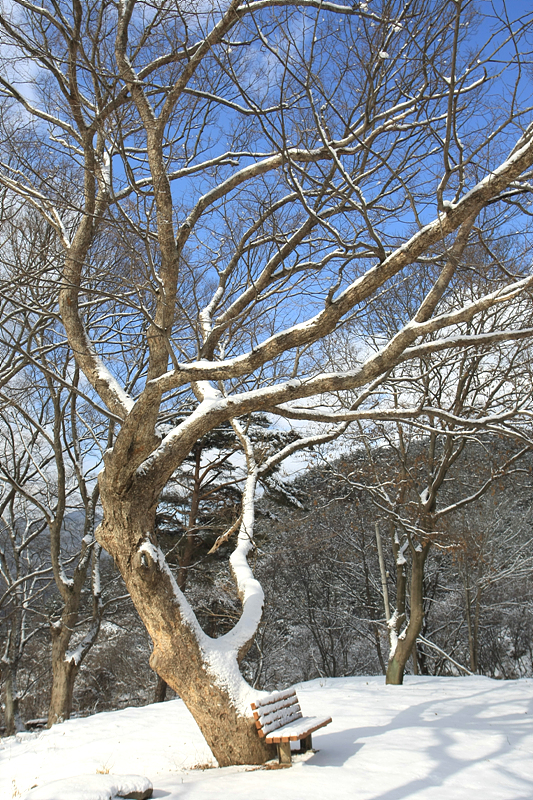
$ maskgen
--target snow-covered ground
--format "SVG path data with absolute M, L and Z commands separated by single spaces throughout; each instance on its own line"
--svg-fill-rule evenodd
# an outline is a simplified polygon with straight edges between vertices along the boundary
M 153 797 L 169 800 L 212 800 L 216 797 L 237 800 L 337 800 L 402 800 L 409 797 L 424 800 L 531 800 L 533 796 L 533 680 L 501 682 L 479 677 L 443 678 L 409 677 L 403 687 L 385 687 L 382 677 L 315 680 L 297 687 L 304 714 L 331 715 L 334 722 L 314 735 L 313 742 L 317 752 L 295 757 L 293 768 L 269 770 L 242 767 L 206 769 L 214 762 L 200 732 L 181 701 L 100 714 L 54 726 L 51 730 L 0 740 L 0 800 L 22 797 L 34 786 L 42 787 L 56 780 L 85 774 L 138 775 L 149 777 L 154 787 Z M 38 796 L 56 799 L 41 788 Z M 85 785 L 78 779 L 74 786 Z M 75 789 L 70 796 L 77 800 Z

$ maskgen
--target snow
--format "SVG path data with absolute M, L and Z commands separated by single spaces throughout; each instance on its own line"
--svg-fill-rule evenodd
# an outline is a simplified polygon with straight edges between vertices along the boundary
M 257 701 L 256 705 L 257 709 L 267 706 L 269 711 L 274 711 L 287 705 L 283 701 L 295 696 L 294 688 L 290 688 L 283 691 L 273 692 L 261 699 Z
M 100 165 L 101 178 L 99 181 L 100 188 L 103 193 L 107 193 L 111 191 L 111 160 L 109 154 L 106 152 L 104 152 L 103 159 Z
M 394 612 L 390 618 L 387 623 L 389 635 L 390 647 L 390 653 L 393 654 L 396 652 L 396 648 L 398 643 L 398 636 L 396 632 L 396 628 L 398 624 L 399 616 L 398 611 L 396 608 Z
M 227 402 L 222 396 L 221 392 L 210 385 L 208 381 L 202 381 L 197 383 L 203 393 L 204 399 L 190 415 L 182 422 L 171 430 L 163 439 L 160 444 L 142 464 L 138 468 L 136 473 L 140 476 L 145 476 L 161 458 L 165 458 L 175 445 L 187 433 L 188 429 L 194 426 L 199 419 L 215 410 L 222 408 Z
M 97 774 L 95 775 L 81 775 L 75 778 L 62 779 L 37 788 L 26 795 L 26 800 L 111 800 L 116 797 L 122 797 L 133 792 L 144 792 L 152 788 L 151 782 L 145 777 L 134 775 L 123 775 L 119 776 L 107 774 Z
M 205 380 L 206 381 L 198 381 L 197 386 L 201 393 L 203 398 L 202 406 L 206 407 L 215 407 L 221 399 L 224 399 L 221 390 L 213 386 L 209 381 Z
M 291 719 L 291 713 L 284 716 L 288 721 L 281 726 L 279 726 L 273 723 L 263 726 L 263 730 L 266 734 L 272 732 L 272 736 L 267 736 L 266 739 L 267 742 L 280 737 L 293 736 L 302 736 L 306 734 L 311 730 L 319 728 L 325 725 L 330 721 L 331 717 L 301 717 L 295 720 Z
M 408 541 L 405 541 L 401 546 L 395 563 L 399 566 L 405 565 L 406 561 L 405 553 L 408 546 Z M 423 499 L 421 502 L 425 502 Z
M 67 664 L 71 662 L 77 665 L 80 663 L 83 653 L 83 643 L 80 643 L 73 651 L 67 652 L 64 659 Z
M 282 693 L 274 693 L 260 700 L 255 703 L 254 716 L 261 726 L 262 731 L 266 734 L 275 731 L 279 735 L 283 735 L 287 726 L 291 723 L 295 721 L 304 719 L 298 702 L 296 694 L 293 689 Z M 309 724 L 307 730 L 313 727 Z M 276 699 L 281 696 L 284 699 Z M 280 731 L 283 727 L 283 733 Z M 307 720 L 311 718 L 304 718 Z
M 110 392 L 115 395 L 118 402 L 121 403 L 126 413 L 130 413 L 135 405 L 134 401 L 125 391 L 114 376 L 110 372 L 96 353 L 86 334 L 85 336 L 87 349 L 91 351 L 94 362 L 94 366 L 96 379 L 106 384 Z
M 248 556 L 253 548 L 253 537 L 255 518 L 255 507 L 254 503 L 258 474 L 258 469 L 254 462 L 250 466 L 243 494 L 242 507 L 242 520 L 239 531 L 237 545 L 230 559 L 230 565 L 237 584 L 239 594 L 242 604 L 242 610 L 240 618 L 231 631 L 221 637 L 218 641 L 223 641 L 232 647 L 236 652 L 249 641 L 253 638 L 261 620 L 264 602 L 264 593 L 261 585 L 254 577 L 253 572 L 248 563 Z M 248 462 L 253 455 L 251 445 L 248 440 L 247 445 L 250 451 L 247 455 Z M 238 422 L 234 421 L 234 425 L 239 426 Z
M 234 800 L 285 798 L 289 800 L 345 800 L 467 800 L 479 796 L 486 800 L 523 800 L 533 797 L 533 680 L 497 681 L 477 676 L 449 678 L 408 677 L 403 687 L 385 686 L 382 676 L 315 680 L 296 687 L 304 713 L 333 717 L 333 723 L 312 735 L 317 752 L 294 756 L 292 769 L 268 770 L 251 767 L 205 769 L 213 759 L 194 721 L 180 700 L 96 715 L 59 724 L 49 730 L 0 739 L 0 798 L 25 797 L 32 786 L 42 787 L 60 778 L 65 779 L 108 769 L 113 779 L 144 775 L 154 784 L 153 797 L 168 800 L 210 800 L 215 797 L 230 797 Z M 84 795 L 71 793 L 72 800 L 90 800 Z

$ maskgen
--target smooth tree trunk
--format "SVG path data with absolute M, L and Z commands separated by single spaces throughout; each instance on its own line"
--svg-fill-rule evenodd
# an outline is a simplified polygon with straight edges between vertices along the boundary
M 477 673 L 479 668 L 479 623 L 481 600 L 481 593 L 478 586 L 473 593 L 468 587 L 466 590 L 466 616 L 468 633 L 470 669 L 473 673 Z M 475 600 L 471 599 L 474 592 Z
M 17 586 L 14 593 L 15 597 L 14 609 L 11 615 L 10 624 L 7 634 L 5 651 L 0 661 L 0 672 L 4 686 L 4 719 L 5 735 L 10 736 L 26 729 L 21 715 L 20 698 L 18 687 L 18 671 L 24 651 L 25 630 L 26 626 L 25 620 L 26 610 L 24 606 L 25 597 Z M 17 563 L 17 576 L 19 574 Z
M 101 610 L 98 598 L 93 602 L 96 607 L 93 617 L 91 628 L 83 639 L 73 650 L 69 650 L 73 630 L 65 622 L 65 614 L 59 622 L 51 623 L 52 657 L 52 686 L 49 706 L 47 726 L 69 719 L 72 712 L 73 699 L 75 682 L 81 666 L 85 658 L 98 637 L 101 618 Z M 78 619 L 78 611 L 69 617 Z
M 387 667 L 386 684 L 402 685 L 406 665 L 409 658 L 413 653 L 417 638 L 421 631 L 424 617 L 423 591 L 424 579 L 424 567 L 431 543 L 427 541 L 418 547 L 411 547 L 411 567 L 409 619 L 404 629 L 406 618 L 406 608 L 407 578 L 404 564 L 398 565 L 397 569 L 399 573 L 397 585 L 397 607 L 389 623 L 391 635 L 391 650 Z
M 467 569 L 463 578 L 465 591 L 465 613 L 467 625 L 469 648 L 469 654 L 470 670 L 474 673 L 478 672 L 479 664 L 479 623 L 481 607 L 481 598 L 482 592 L 479 584 L 479 580 L 481 576 L 481 565 L 478 569 L 478 573 L 473 588 L 470 582 L 472 577 Z
M 80 580 L 72 581 L 71 586 L 63 579 L 61 587 L 64 605 L 60 619 L 50 623 L 52 674 L 52 683 L 48 714 L 47 727 L 70 718 L 72 708 L 74 685 L 79 669 L 78 659 L 67 656 L 69 646 L 78 618 L 82 584 Z
M 0 673 L 4 687 L 4 719 L 5 735 L 10 736 L 25 729 L 20 712 L 20 699 L 18 689 L 18 670 L 24 648 L 23 644 L 24 616 L 23 604 L 24 600 L 19 591 L 15 590 L 15 607 L 11 616 L 10 625 L 8 630 L 4 654 L 0 659 Z
M 52 664 L 52 684 L 47 726 L 69 719 L 72 710 L 74 685 L 83 660 L 96 640 L 100 628 L 101 612 L 98 567 L 99 547 L 94 540 L 95 510 L 99 492 L 97 484 L 89 495 L 81 464 L 80 448 L 76 423 L 76 393 L 70 397 L 72 449 L 77 458 L 75 466 L 79 490 L 84 504 L 85 518 L 79 556 L 70 578 L 65 572 L 62 555 L 62 537 L 64 518 L 67 507 L 67 475 L 64 460 L 64 446 L 63 433 L 64 423 L 61 394 L 55 391 L 52 381 L 48 379 L 54 410 L 54 449 L 57 474 L 57 505 L 49 521 L 51 561 L 55 582 L 63 603 L 60 620 L 50 621 Z M 92 624 L 87 635 L 70 651 L 71 640 L 78 624 L 82 595 L 92 562 L 93 567 L 92 584 L 93 593 Z M 78 386 L 79 372 L 76 368 L 74 386 Z
M 63 613 L 61 620 L 51 623 L 50 628 L 52 646 L 51 650 L 52 660 L 52 683 L 48 714 L 47 726 L 50 727 L 54 724 L 69 719 L 72 712 L 74 689 L 76 679 L 83 661 L 97 638 L 99 632 L 101 616 L 101 610 L 98 606 L 97 613 L 93 617 L 91 628 L 79 645 L 72 650 L 69 649 L 73 631 L 78 620 L 79 612 L 78 607 L 75 613 Z M 76 606 L 80 606 L 78 597 Z

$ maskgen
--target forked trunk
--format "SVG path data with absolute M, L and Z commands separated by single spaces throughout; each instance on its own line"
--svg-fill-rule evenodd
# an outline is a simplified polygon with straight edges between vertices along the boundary
M 400 632 L 405 613 L 392 618 L 390 623 L 394 643 L 392 647 L 387 668 L 386 679 L 387 684 L 402 685 L 406 665 L 409 658 L 412 654 L 417 638 L 421 631 L 424 617 L 423 592 L 424 567 L 430 545 L 426 541 L 420 550 L 412 549 L 411 576 L 410 607 L 409 621 L 405 629 Z M 401 601 L 397 604 L 405 609 L 405 601 Z M 401 587 L 405 592 L 405 583 Z
M 77 574 L 76 579 L 64 598 L 65 604 L 60 620 L 50 624 L 50 631 L 52 647 L 52 684 L 47 726 L 69 719 L 72 711 L 74 687 L 76 679 L 83 661 L 96 639 L 98 634 L 101 616 L 101 609 L 98 596 L 93 598 L 93 623 L 89 631 L 73 651 L 69 651 L 71 640 L 79 618 L 79 607 L 85 574 L 86 570 Z
M 150 661 L 152 667 L 184 701 L 197 723 L 220 766 L 263 763 L 275 755 L 275 745 L 268 746 L 258 736 L 250 705 L 258 695 L 241 677 L 237 659 L 237 652 L 227 638 L 213 640 L 202 631 L 193 611 L 178 586 L 151 534 L 154 528 L 155 508 L 150 506 L 140 491 L 132 491 L 128 497 L 117 497 L 107 483 L 103 472 L 100 479 L 104 521 L 97 532 L 98 539 L 113 556 L 121 572 L 133 602 L 153 642 L 154 648 Z

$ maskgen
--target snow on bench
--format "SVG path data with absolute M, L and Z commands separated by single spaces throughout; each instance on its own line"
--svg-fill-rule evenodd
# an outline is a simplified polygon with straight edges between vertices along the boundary
M 331 717 L 303 717 L 295 689 L 290 689 L 279 692 L 275 692 L 251 704 L 252 710 L 259 736 L 269 743 L 276 744 L 278 749 L 279 763 L 291 764 L 291 756 L 290 741 L 301 741 L 301 753 L 312 749 L 312 733 L 318 729 L 327 725 L 332 721 Z

